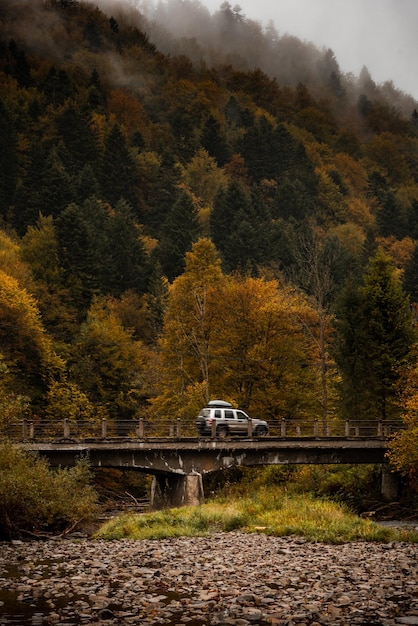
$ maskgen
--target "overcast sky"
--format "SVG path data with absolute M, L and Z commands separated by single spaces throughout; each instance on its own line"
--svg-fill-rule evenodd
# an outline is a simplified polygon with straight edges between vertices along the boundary
M 228 0 L 233 8 L 237 3 L 248 18 L 267 24 L 272 19 L 280 35 L 287 33 L 312 42 L 318 46 L 332 49 L 343 73 L 352 72 L 358 76 L 362 67 L 366 66 L 375 82 L 380 83 L 391 79 L 395 86 L 418 99 L 418 0 Z M 200 0 L 213 13 L 222 4 L 222 0 Z

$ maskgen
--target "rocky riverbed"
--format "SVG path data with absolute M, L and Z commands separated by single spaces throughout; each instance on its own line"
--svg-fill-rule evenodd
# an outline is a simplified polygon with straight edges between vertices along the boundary
M 76 624 L 101 625 L 135 625 L 148 626 L 162 624 L 173 626 L 225 625 L 326 626 L 350 625 L 377 626 L 418 625 L 418 544 L 396 543 L 387 544 L 353 543 L 336 546 L 310 543 L 302 539 L 269 537 L 262 534 L 222 533 L 210 537 L 136 541 L 102 541 L 87 539 L 52 540 L 44 542 L 0 543 L 0 625 L 18 624 L 71 626 Z

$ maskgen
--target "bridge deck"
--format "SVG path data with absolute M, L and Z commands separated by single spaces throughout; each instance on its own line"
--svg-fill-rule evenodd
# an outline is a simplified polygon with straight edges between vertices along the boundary
M 24 448 L 37 451 L 48 458 L 52 465 L 73 465 L 78 457 L 87 456 L 92 466 L 99 467 L 118 467 L 135 469 L 153 474 L 162 472 L 182 474 L 199 473 L 204 474 L 238 465 L 247 466 L 278 464 L 299 464 L 366 463 L 384 463 L 388 444 L 385 438 L 327 438 L 312 439 L 304 438 L 284 439 L 269 437 L 257 440 L 241 439 L 216 440 L 191 438 L 175 440 L 171 439 L 143 440 L 125 439 L 72 441 L 68 440 L 41 442 L 26 442 L 21 444 Z

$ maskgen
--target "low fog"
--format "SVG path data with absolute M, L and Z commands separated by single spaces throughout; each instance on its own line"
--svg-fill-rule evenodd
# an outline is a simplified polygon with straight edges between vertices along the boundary
M 376 96 L 376 87 L 395 107 L 409 115 L 418 100 L 418 73 L 415 68 L 418 42 L 413 31 L 418 20 L 418 0 L 263 0 L 243 0 L 238 3 L 221 0 L 86 0 L 116 18 L 121 18 L 140 28 L 163 54 L 187 56 L 197 66 L 202 63 L 208 67 L 229 64 L 242 71 L 259 68 L 268 75 L 276 78 L 279 84 L 294 87 L 299 83 L 305 84 L 314 95 L 323 96 L 323 89 L 330 89 L 337 98 L 343 94 L 355 101 L 361 93 L 372 97 Z M 74 50 L 68 49 L 76 43 L 67 42 L 54 52 L 55 24 L 46 25 L 38 20 L 37 9 L 45 0 L 0 0 L 0 18 L 10 26 L 8 36 L 23 39 L 34 49 L 48 51 L 69 59 Z M 8 20 L 8 7 L 23 5 L 18 17 Z
M 275 0 L 243 0 L 239 2 L 218 0 L 124 0 L 145 13 L 151 22 L 162 24 L 177 37 L 194 38 L 205 46 L 227 49 L 234 63 L 239 63 L 239 57 L 244 57 L 249 65 L 258 65 L 266 72 L 277 77 L 280 83 L 292 84 L 292 73 L 295 81 L 310 84 L 310 72 L 317 72 L 317 64 L 322 62 L 319 52 L 328 54 L 332 51 L 337 70 L 355 82 L 360 76 L 369 75 L 377 86 L 386 86 L 387 93 L 392 87 L 418 99 L 418 73 L 415 66 L 418 49 L 415 27 L 418 22 L 418 2 L 414 0 Z M 213 28 L 217 16 L 225 5 L 247 23 L 248 28 L 240 44 L 237 38 L 218 34 Z M 260 44 L 261 36 L 266 35 L 280 44 L 272 49 L 272 55 Z M 164 39 L 158 30 L 150 29 L 157 45 L 164 47 Z M 207 28 L 208 16 L 211 21 L 211 29 Z M 166 50 L 178 53 L 180 49 L 172 50 Z M 245 45 L 250 53 L 243 50 Z M 300 68 L 306 64 L 305 71 Z
M 418 98 L 418 73 L 416 69 L 416 60 L 418 53 L 418 40 L 416 36 L 416 28 L 418 21 L 418 2 L 414 0 L 260 0 L 255 1 L 243 0 L 239 3 L 247 18 L 259 20 L 266 25 L 271 18 L 280 34 L 289 33 L 302 39 L 311 41 L 320 47 L 332 48 L 342 70 L 358 75 L 365 64 L 376 83 L 392 80 L 397 87 Z M 213 12 L 220 6 L 217 0 L 204 0 L 204 4 Z

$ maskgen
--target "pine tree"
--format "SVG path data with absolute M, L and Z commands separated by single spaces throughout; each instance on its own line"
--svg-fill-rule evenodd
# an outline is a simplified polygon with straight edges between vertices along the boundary
M 416 244 L 410 259 L 406 265 L 403 277 L 403 287 L 409 295 L 411 299 L 414 303 L 418 303 L 418 244 Z
M 117 296 L 129 290 L 142 294 L 147 290 L 149 277 L 149 263 L 141 237 L 141 232 L 134 220 L 131 208 L 126 201 L 122 200 L 117 205 L 114 212 L 109 218 L 106 230 L 106 245 L 101 262 L 106 268 L 105 282 L 102 286 L 102 292 Z
M 222 258 L 225 269 L 231 271 L 239 269 L 245 271 L 253 271 L 257 264 L 263 260 L 263 251 L 265 244 L 262 225 L 259 221 L 250 196 L 240 182 L 233 180 L 226 190 L 222 188 L 215 198 L 214 204 L 210 217 L 210 228 L 213 241 Z
M 257 124 L 251 126 L 241 141 L 241 153 L 245 160 L 251 176 L 258 182 L 264 179 L 277 179 L 294 163 L 297 144 L 283 124 L 279 124 L 276 129 L 271 122 L 264 117 L 262 117 Z
M 115 124 L 109 134 L 106 140 L 102 163 L 100 176 L 101 194 L 103 199 L 115 207 L 120 200 L 123 199 L 130 203 L 134 210 L 137 204 L 135 191 L 136 179 L 136 173 L 135 164 L 132 158 L 122 132 L 119 126 Z
M 141 217 L 141 222 L 148 226 L 152 235 L 158 238 L 160 233 L 161 223 L 163 225 L 171 209 L 179 198 L 180 192 L 178 184 L 180 176 L 179 166 L 171 152 L 164 152 L 157 175 L 146 199 L 147 209 Z
M 67 169 L 73 173 L 77 173 L 87 165 L 97 167 L 98 143 L 97 137 L 91 126 L 91 121 L 87 113 L 79 109 L 71 104 L 64 109 L 57 118 L 56 123 L 60 136 L 65 145 L 70 158 L 68 163 L 66 163 Z
M 158 248 L 157 255 L 164 273 L 170 281 L 183 272 L 185 265 L 185 256 L 186 252 L 190 251 L 193 243 L 197 240 L 200 228 L 197 212 L 196 208 L 190 195 L 186 192 L 182 192 L 169 214 L 162 228 L 162 233 L 160 242 Z
M 83 204 L 85 200 L 94 197 L 100 197 L 100 187 L 92 167 L 87 164 L 83 168 L 79 174 L 75 179 L 74 184 L 75 201 L 79 204 Z
M 377 253 L 370 261 L 361 286 L 351 286 L 346 291 L 337 311 L 336 332 L 336 341 L 334 347 L 335 358 L 342 378 L 341 389 L 341 404 L 344 417 L 355 419 L 390 419 L 399 415 L 398 390 L 397 386 L 400 378 L 400 368 L 409 360 L 416 333 L 414 327 L 408 299 L 396 278 L 392 260 L 379 248 Z
M 215 159 L 219 167 L 223 167 L 231 158 L 231 153 L 221 128 L 219 121 L 211 115 L 208 116 L 202 132 L 201 143 L 203 148 L 207 151 L 209 155 Z
M 55 107 L 62 105 L 65 101 L 74 96 L 77 90 L 74 84 L 73 84 L 65 70 L 57 70 L 52 66 L 45 80 L 42 89 L 49 102 Z
M 48 156 L 42 178 L 42 186 L 40 192 L 40 202 L 39 213 L 47 215 L 59 216 L 64 209 L 74 200 L 74 191 L 73 180 L 64 164 L 66 148 L 61 144 L 52 149 Z
M 228 256 L 228 247 L 234 234 L 234 228 L 236 221 L 236 216 L 243 207 L 248 204 L 248 197 L 243 187 L 240 183 L 233 181 L 225 188 L 221 188 L 215 199 L 210 218 L 211 237 L 217 249 L 223 258 Z
M 88 96 L 88 101 L 90 108 L 96 111 L 101 112 L 105 112 L 106 100 L 106 93 L 104 89 L 100 80 L 100 77 L 96 69 L 94 69 L 91 75 L 89 83 Z
M 28 62 L 24 51 L 19 49 L 14 40 L 12 40 L 9 45 L 9 49 L 12 59 L 11 68 L 11 73 L 17 81 L 20 87 L 27 88 L 33 85 L 30 66 Z
M 72 294 L 73 301 L 82 316 L 91 303 L 93 295 L 99 293 L 99 288 L 102 282 L 103 266 L 106 259 L 101 257 L 100 251 L 107 215 L 97 200 L 93 199 L 84 203 L 83 207 L 71 203 L 62 213 L 56 221 L 59 250 L 60 263 L 65 273 L 66 283 Z M 100 228 L 93 228 L 94 221 L 89 213 L 96 213 L 100 212 L 101 218 Z
M 27 154 L 27 163 L 26 170 L 16 193 L 16 198 L 15 211 L 12 224 L 19 234 L 23 235 L 28 225 L 34 225 L 36 222 L 40 213 L 47 215 L 50 213 L 49 209 L 43 212 L 42 192 L 44 175 L 46 167 L 47 153 L 43 146 L 39 142 L 34 140 L 31 144 Z
M 9 207 L 13 205 L 17 182 L 18 165 L 17 156 L 17 139 L 15 126 L 11 116 L 4 103 L 0 99 L 0 214 L 6 217 Z

